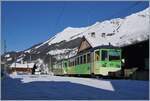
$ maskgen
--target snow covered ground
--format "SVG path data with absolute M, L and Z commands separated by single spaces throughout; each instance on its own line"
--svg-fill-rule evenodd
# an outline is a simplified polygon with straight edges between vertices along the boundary
M 149 82 L 147 81 L 126 80 L 104 80 L 89 78 L 69 77 L 52 76 L 44 75 L 18 75 L 16 76 L 14 75 L 10 75 L 3 78 L 1 83 L 2 85 L 2 96 L 1 94 L 2 99 L 7 100 L 19 100 L 23 99 L 36 100 L 40 99 L 41 100 L 104 100 L 102 99 L 111 100 L 121 99 L 124 100 L 130 99 L 139 100 L 148 100 L 149 96 Z

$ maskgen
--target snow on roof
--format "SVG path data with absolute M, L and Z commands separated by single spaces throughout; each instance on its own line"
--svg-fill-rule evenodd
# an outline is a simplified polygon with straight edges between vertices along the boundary
M 22 56 L 21 58 L 17 59 L 17 62 L 21 61 L 23 58 Z
M 31 51 L 31 49 L 27 50 L 26 49 L 25 53 L 30 53 Z
M 97 24 L 92 29 L 88 30 L 84 36 L 88 42 L 89 42 L 92 47 L 95 47 L 104 45 L 108 45 L 110 44 L 114 46 L 120 47 L 128 45 L 139 42 L 144 41 L 149 39 L 149 35 L 150 33 L 149 28 L 150 26 L 149 22 L 149 18 L 150 16 L 148 12 L 150 8 L 145 9 L 145 10 L 138 13 L 133 14 L 123 19 L 117 18 L 119 19 L 113 19 L 109 21 L 105 21 L 101 23 Z M 92 35 L 93 31 L 96 34 Z
M 34 64 L 35 63 L 30 63 L 26 64 L 28 63 L 24 64 L 16 63 L 12 63 L 10 67 L 13 68 L 33 68 Z

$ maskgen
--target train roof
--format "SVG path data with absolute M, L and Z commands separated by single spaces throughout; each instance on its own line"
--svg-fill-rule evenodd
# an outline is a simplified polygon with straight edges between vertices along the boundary
M 86 53 L 91 52 L 92 52 L 97 49 L 103 49 L 101 48 L 106 49 L 122 49 L 119 47 L 115 47 L 111 45 L 101 45 L 103 46 L 99 46 L 92 48 L 84 50 L 84 53 L 83 51 L 79 52 L 74 56 L 67 59 L 70 59 L 85 53 L 86 50 Z
M 92 48 L 98 47 L 103 46 L 101 47 L 106 46 L 107 47 L 108 45 L 108 47 L 112 46 L 116 46 L 115 42 L 117 41 L 114 39 L 111 38 L 113 37 L 107 37 L 106 35 L 104 36 L 103 37 L 98 34 L 99 33 L 94 32 L 92 33 L 90 33 L 83 36 L 83 39 L 87 39 L 85 40 L 89 43 Z

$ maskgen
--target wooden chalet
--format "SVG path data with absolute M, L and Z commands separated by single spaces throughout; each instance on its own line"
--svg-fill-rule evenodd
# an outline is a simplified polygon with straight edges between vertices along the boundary
M 17 63 L 13 63 L 13 65 L 12 63 L 10 67 L 11 71 L 10 69 L 11 73 L 15 72 L 26 73 L 31 73 L 32 71 L 32 69 L 34 65 L 34 63 L 23 64 Z

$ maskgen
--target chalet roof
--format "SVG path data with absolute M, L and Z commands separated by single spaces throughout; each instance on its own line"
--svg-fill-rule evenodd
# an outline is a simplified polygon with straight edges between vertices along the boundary
M 102 33 L 96 32 L 95 33 L 94 37 L 93 34 L 89 33 L 85 34 L 84 38 L 85 38 L 92 47 L 93 48 L 100 46 L 104 46 L 111 45 L 117 47 L 122 47 L 130 45 L 137 43 L 142 42 L 149 39 L 149 35 L 147 34 L 150 32 L 142 31 L 138 31 L 137 33 L 133 32 L 135 33 L 130 33 L 123 35 L 125 36 L 120 35 L 120 33 L 116 33 L 116 34 L 109 36 L 108 33 L 105 33 L 105 35 L 102 35 Z

